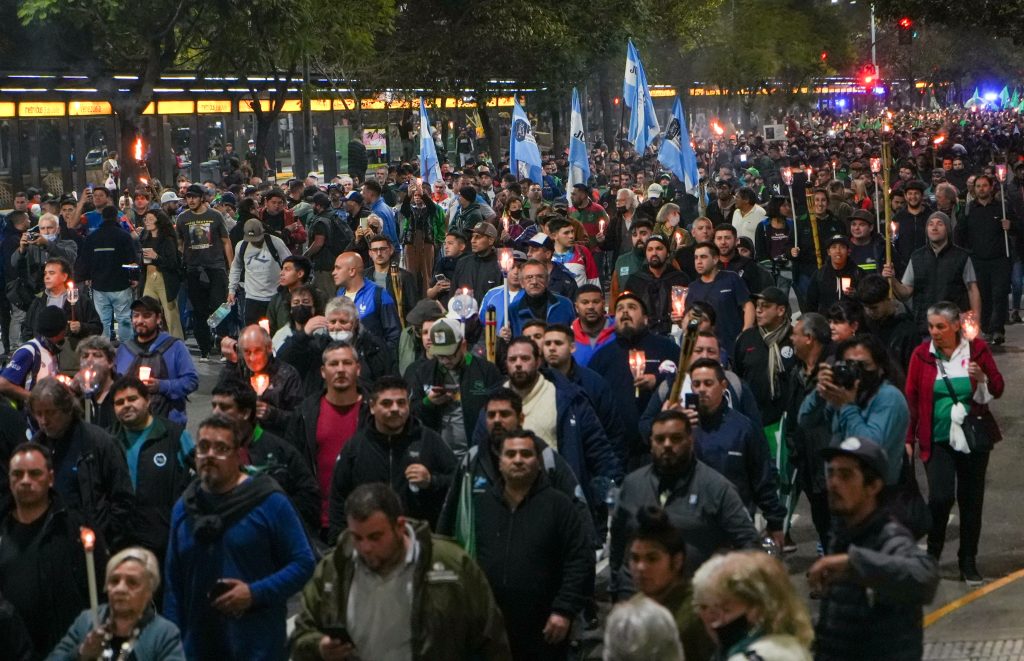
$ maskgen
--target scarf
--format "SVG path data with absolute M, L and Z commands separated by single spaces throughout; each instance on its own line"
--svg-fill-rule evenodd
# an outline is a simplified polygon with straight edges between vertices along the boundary
M 763 327 L 758 327 L 761 336 L 768 349 L 769 354 L 768 369 L 770 380 L 770 394 L 773 401 L 776 397 L 776 393 L 778 386 L 779 376 L 784 370 L 783 362 L 779 345 L 790 333 L 790 324 L 786 323 L 781 325 L 773 331 L 766 331 Z
M 227 493 L 213 497 L 200 488 L 201 480 L 195 480 L 187 487 L 182 497 L 186 515 L 192 524 L 194 537 L 202 544 L 207 544 L 217 541 L 225 531 L 273 493 L 283 491 L 269 475 L 261 474 L 249 478 Z

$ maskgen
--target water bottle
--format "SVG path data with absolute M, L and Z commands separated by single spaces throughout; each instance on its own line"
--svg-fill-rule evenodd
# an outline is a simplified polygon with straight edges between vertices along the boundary
M 216 329 L 231 312 L 231 306 L 226 302 L 220 305 L 210 316 L 207 320 L 208 326 L 212 329 Z

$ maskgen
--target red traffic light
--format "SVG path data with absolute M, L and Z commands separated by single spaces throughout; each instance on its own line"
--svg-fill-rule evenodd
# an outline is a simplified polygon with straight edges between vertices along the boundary
M 823 62 L 827 61 L 828 56 L 828 52 L 827 50 L 823 50 L 820 55 L 820 60 Z
M 898 22 L 899 27 L 902 29 L 907 30 L 911 29 L 913 25 L 913 21 L 908 17 L 902 17 Z

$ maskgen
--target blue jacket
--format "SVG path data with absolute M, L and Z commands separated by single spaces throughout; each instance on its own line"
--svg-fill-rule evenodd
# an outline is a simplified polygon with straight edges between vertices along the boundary
M 500 330 L 504 325 L 504 308 L 503 297 L 504 285 L 499 285 L 486 292 L 480 305 L 479 317 L 482 324 L 486 322 L 486 311 L 489 306 L 495 306 L 496 315 L 497 329 Z M 524 289 L 520 289 L 512 294 L 510 291 L 510 298 L 509 307 L 510 313 L 515 302 L 519 300 L 524 296 Z
M 626 449 L 624 437 L 624 430 L 618 412 L 617 402 L 608 385 L 601 376 L 592 370 L 573 361 L 573 365 L 569 371 L 567 378 L 587 395 L 595 411 L 613 449 L 624 465 L 626 457 Z
M 574 305 L 570 299 L 548 291 L 548 301 L 546 309 L 546 317 L 545 321 L 549 324 L 559 324 L 570 325 L 576 317 Z M 525 295 L 510 304 L 509 312 L 512 336 L 516 337 L 522 334 L 524 324 L 535 318 L 527 304 Z
M 183 499 L 178 500 L 172 514 L 170 541 L 164 567 L 166 585 L 163 615 L 181 629 L 186 654 L 189 659 L 237 659 L 285 661 L 288 657 L 286 645 L 287 600 L 299 591 L 313 575 L 315 560 L 301 521 L 284 492 L 275 491 L 233 523 L 215 541 L 203 544 L 194 537 L 193 525 L 186 513 Z M 226 617 L 211 607 L 208 593 L 219 578 L 234 578 L 249 583 L 253 604 L 241 618 Z
M 837 410 L 820 397 L 815 389 L 806 397 L 800 408 L 799 423 L 802 427 L 823 420 L 831 424 L 833 445 L 850 436 L 857 436 L 869 439 L 879 444 L 885 452 L 889 462 L 886 484 L 893 485 L 898 482 L 905 451 L 904 447 L 910 422 L 909 408 L 903 393 L 890 383 L 884 382 L 873 397 L 864 406 L 849 404 Z
M 140 630 L 131 658 L 152 661 L 186 661 L 178 628 L 168 620 L 157 614 L 150 607 L 140 620 Z M 90 609 L 85 609 L 74 621 L 63 638 L 49 655 L 46 661 L 77 661 L 79 657 L 78 649 L 92 628 L 92 617 Z M 105 603 L 99 606 L 99 614 L 102 621 L 106 620 L 109 608 Z
M 383 226 L 382 230 L 384 235 L 388 236 L 394 246 L 399 246 L 397 227 L 393 210 L 386 204 L 382 198 L 378 198 L 378 200 L 370 207 L 370 211 L 380 217 L 383 222 Z
M 398 343 L 401 332 L 401 328 L 394 299 L 385 289 L 379 287 L 371 280 L 365 280 L 361 289 L 355 295 L 354 302 L 358 312 L 361 326 L 374 335 L 385 340 L 391 350 L 397 352 Z M 335 296 L 345 296 L 345 288 L 339 288 Z
M 170 376 L 159 380 L 159 393 L 173 402 L 185 402 L 190 394 L 198 389 L 198 375 L 186 345 L 164 331 L 160 331 L 150 348 L 155 350 L 166 342 L 173 343 L 163 356 Z M 122 344 L 118 349 L 115 359 L 115 370 L 117 374 L 123 375 L 127 373 L 134 359 L 132 352 Z M 183 426 L 187 425 L 187 417 L 183 405 L 170 411 L 166 416 L 171 420 Z
M 553 382 L 556 388 L 557 426 L 557 451 L 571 467 L 589 502 L 593 502 L 594 494 L 592 480 L 596 477 L 604 477 L 619 482 L 624 476 L 623 465 L 608 438 L 586 393 L 568 380 L 562 374 L 542 367 L 541 377 Z M 473 440 L 480 448 L 480 452 L 488 452 L 488 436 L 482 410 L 473 433 Z

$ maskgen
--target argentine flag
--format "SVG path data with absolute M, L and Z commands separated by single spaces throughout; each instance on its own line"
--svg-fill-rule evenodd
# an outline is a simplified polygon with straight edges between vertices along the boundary
M 696 156 L 691 143 L 684 117 L 680 98 L 677 94 L 673 110 L 672 116 L 667 127 L 660 147 L 658 159 L 660 163 L 674 174 L 685 186 L 687 192 L 695 191 L 699 182 Z
M 430 124 L 424 101 L 421 96 L 420 101 L 420 131 L 419 135 L 420 141 L 420 175 L 427 188 L 428 193 L 435 182 L 443 180 L 434 142 L 430 132 Z
M 527 115 L 519 103 L 518 99 L 514 99 L 514 105 L 510 138 L 509 161 L 513 174 L 518 178 L 528 177 L 534 183 L 543 184 L 543 173 L 540 152 Z
M 572 105 L 571 112 L 568 168 L 567 183 L 567 190 L 571 190 L 575 184 L 588 184 L 590 173 L 587 149 L 585 139 L 580 103 L 577 89 L 574 86 L 572 94 Z
M 660 131 L 660 126 L 654 111 L 653 100 L 650 93 L 644 69 L 636 51 L 630 42 L 630 50 L 635 59 L 635 81 L 631 103 L 628 104 L 631 109 L 630 121 L 627 136 L 627 141 L 633 144 L 638 154 L 642 155 L 648 146 L 653 143 L 655 137 Z M 628 76 L 623 89 L 629 84 Z
M 622 100 L 626 107 L 632 108 L 633 99 L 635 95 L 637 72 L 639 65 L 639 56 L 631 40 L 628 43 L 623 87 Z

